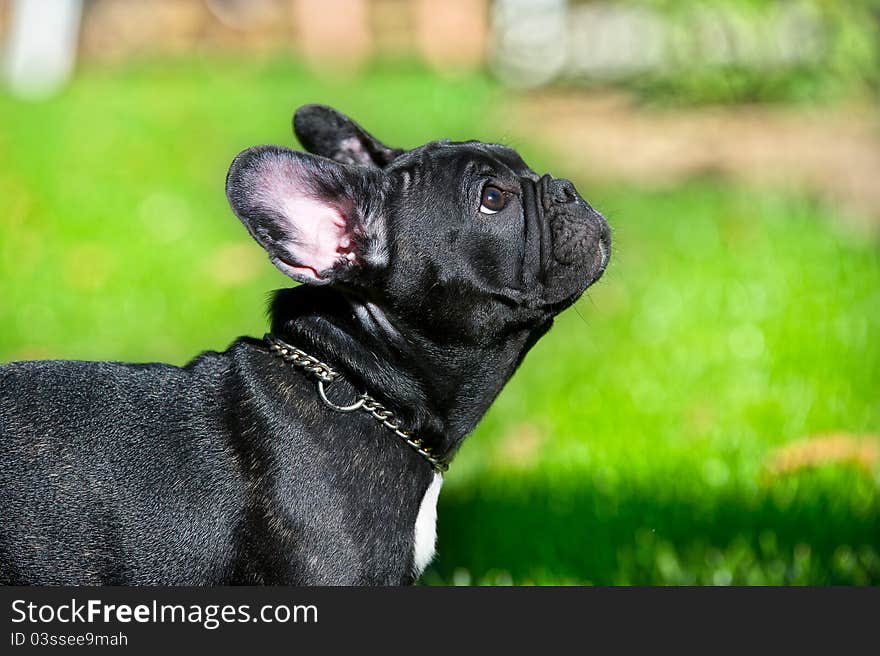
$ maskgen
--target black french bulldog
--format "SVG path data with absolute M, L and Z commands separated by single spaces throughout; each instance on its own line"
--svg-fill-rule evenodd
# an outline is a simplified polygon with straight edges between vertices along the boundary
M 609 226 L 567 180 L 536 175 L 511 148 L 487 143 L 438 141 L 408 151 L 386 147 L 348 118 L 328 107 L 308 104 L 295 112 L 294 131 L 308 154 L 273 145 L 243 150 L 232 163 L 225 186 L 231 208 L 280 270 L 303 285 L 277 292 L 271 307 L 271 334 L 264 339 L 239 338 L 223 353 L 205 352 L 185 366 L 69 361 L 12 362 L 0 368 L 0 584 L 407 584 L 415 581 L 434 554 L 436 500 L 445 467 L 532 346 L 549 328 L 553 319 L 603 273 L 610 254 Z

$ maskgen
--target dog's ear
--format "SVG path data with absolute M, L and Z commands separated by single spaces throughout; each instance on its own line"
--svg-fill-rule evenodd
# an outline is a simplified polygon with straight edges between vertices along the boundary
M 226 183 L 226 194 L 231 207 L 253 237 L 268 253 L 273 264 L 284 273 L 297 281 L 315 284 L 327 284 L 350 276 L 365 264 L 380 265 L 386 252 L 382 199 L 385 176 L 378 170 L 340 164 L 331 160 L 276 146 L 256 146 L 240 153 L 231 164 Z
M 302 146 L 308 151 L 343 163 L 370 166 L 385 167 L 405 150 L 387 147 L 367 132 L 352 120 L 331 107 L 315 104 L 301 106 L 295 113 L 293 119 L 293 129 Z

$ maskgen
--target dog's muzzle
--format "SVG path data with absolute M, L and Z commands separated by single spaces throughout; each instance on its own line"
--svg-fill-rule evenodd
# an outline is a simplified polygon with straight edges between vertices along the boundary
M 566 179 L 557 179 L 547 174 L 535 182 L 530 180 L 523 184 L 526 219 L 526 275 L 532 274 L 535 281 L 543 285 L 548 302 L 556 303 L 568 299 L 573 300 L 601 276 L 607 266 L 611 251 L 610 229 L 604 217 L 587 203 L 576 190 L 572 182 Z
M 538 181 L 542 188 L 541 198 L 546 221 L 549 225 L 552 233 L 552 255 L 557 262 L 564 265 L 572 265 L 582 262 L 585 253 L 594 252 L 597 256 L 592 263 L 598 277 L 607 265 L 610 254 L 610 230 L 605 218 L 580 196 L 572 183 L 566 179 L 555 179 L 546 174 Z

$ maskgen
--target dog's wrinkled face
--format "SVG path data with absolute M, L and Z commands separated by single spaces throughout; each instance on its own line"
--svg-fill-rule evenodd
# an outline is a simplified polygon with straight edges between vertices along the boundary
M 227 180 L 227 195 L 232 208 L 279 269 L 294 279 L 309 284 L 332 284 L 344 292 L 361 296 L 396 320 L 448 339 L 488 342 L 509 330 L 543 322 L 570 304 L 604 272 L 610 253 L 610 233 L 605 219 L 581 198 L 570 181 L 535 174 L 512 149 L 490 143 L 437 141 L 409 151 L 387 148 L 343 115 L 325 106 L 309 105 L 299 109 L 294 118 L 295 132 L 309 154 L 274 146 L 258 146 L 242 152 L 232 163 Z

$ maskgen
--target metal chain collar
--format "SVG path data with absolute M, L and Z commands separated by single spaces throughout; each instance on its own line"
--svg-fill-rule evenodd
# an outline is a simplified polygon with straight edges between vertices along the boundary
M 325 387 L 339 378 L 340 374 L 327 365 L 301 350 L 267 333 L 264 337 L 271 351 L 285 361 L 317 377 L 317 388 L 320 399 L 330 408 L 339 412 L 348 412 L 363 410 L 393 432 L 431 464 L 436 471 L 443 472 L 448 470 L 449 463 L 434 454 L 429 446 L 424 445 L 421 439 L 415 437 L 412 432 L 401 428 L 401 422 L 394 412 L 366 393 L 361 393 L 353 404 L 346 406 L 340 406 L 330 401 L 326 396 Z

